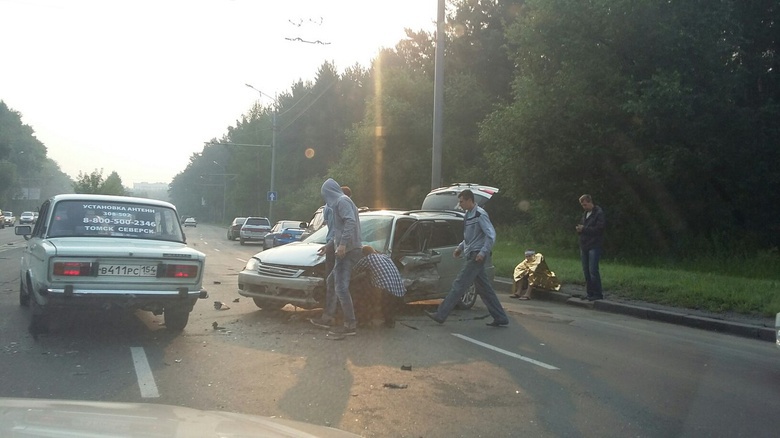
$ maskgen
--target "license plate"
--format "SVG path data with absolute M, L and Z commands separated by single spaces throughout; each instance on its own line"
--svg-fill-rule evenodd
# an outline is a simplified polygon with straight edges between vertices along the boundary
M 142 277 L 156 277 L 157 273 L 157 265 L 135 265 L 114 264 L 110 265 L 100 265 L 98 268 L 98 276 L 119 276 Z

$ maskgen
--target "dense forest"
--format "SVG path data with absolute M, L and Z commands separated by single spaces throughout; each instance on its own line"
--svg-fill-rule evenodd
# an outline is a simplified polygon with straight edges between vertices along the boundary
M 443 182 L 468 181 L 494 185 L 502 190 L 494 214 L 496 223 L 526 226 L 542 238 L 571 240 L 571 229 L 580 212 L 577 196 L 588 192 L 606 210 L 610 226 L 608 243 L 613 254 L 689 254 L 725 250 L 775 249 L 780 241 L 780 87 L 777 58 L 779 3 L 772 0 L 743 1 L 739 0 L 673 2 L 654 0 L 485 0 L 449 2 L 446 30 Z M 351 186 L 358 205 L 415 208 L 430 188 L 435 35 L 409 30 L 394 49 L 381 51 L 370 68 L 350 67 L 340 73 L 331 63 L 324 63 L 311 83 L 296 83 L 270 107 L 253 107 L 221 138 L 215 139 L 172 181 L 171 196 L 181 207 L 218 218 L 224 194 L 227 220 L 237 214 L 267 214 L 271 151 L 267 148 L 219 145 L 223 143 L 270 145 L 273 113 L 277 112 L 275 186 L 281 198 L 274 206 L 274 217 L 306 219 L 321 202 L 318 186 L 328 176 Z
M 476 182 L 501 188 L 490 213 L 497 225 L 520 226 L 544 239 L 571 243 L 573 225 L 581 211 L 576 198 L 587 192 L 605 209 L 609 225 L 608 251 L 614 255 L 670 254 L 680 256 L 727 251 L 777 250 L 780 240 L 780 85 L 778 58 L 780 4 L 775 0 L 719 0 L 678 2 L 651 0 L 450 0 L 446 22 L 443 161 L 442 182 Z M 170 197 L 182 213 L 225 223 L 240 215 L 268 215 L 272 172 L 279 199 L 273 203 L 272 219 L 307 220 L 322 201 L 318 189 L 327 176 L 351 187 L 357 204 L 374 207 L 418 208 L 431 182 L 435 34 L 408 29 L 406 38 L 379 52 L 371 66 L 340 67 L 324 61 L 313 80 L 295 82 L 270 105 L 248 108 L 222 136 L 211 140 L 171 182 Z M 6 139 L 0 134 L 0 178 L 13 178 Z M 0 189 L 14 184 L 2 179 Z

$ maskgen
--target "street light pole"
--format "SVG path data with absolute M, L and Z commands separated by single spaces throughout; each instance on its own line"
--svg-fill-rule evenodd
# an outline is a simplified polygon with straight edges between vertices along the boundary
M 226 171 L 226 167 L 222 165 L 215 161 L 212 162 L 222 168 L 223 184 L 223 205 L 221 218 L 223 223 L 225 222 L 226 208 L 226 180 L 227 176 Z
M 276 143 L 277 125 L 278 103 L 276 98 L 273 98 L 255 87 L 247 83 L 246 86 L 258 92 L 261 96 L 265 96 L 274 100 L 274 108 L 272 116 L 272 134 L 271 157 L 271 172 L 269 202 L 269 221 L 273 224 L 273 205 L 276 199 L 275 186 L 275 167 Z

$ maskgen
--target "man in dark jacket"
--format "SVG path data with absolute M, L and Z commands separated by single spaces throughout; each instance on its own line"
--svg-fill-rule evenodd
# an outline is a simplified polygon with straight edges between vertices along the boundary
M 603 299 L 603 292 L 599 269 L 599 260 L 601 256 L 606 222 L 604 213 L 600 206 L 594 205 L 591 195 L 584 194 L 578 199 L 584 211 L 580 222 L 576 227 L 576 231 L 579 235 L 579 242 L 583 272 L 585 277 L 586 283 L 587 300 L 592 301 Z

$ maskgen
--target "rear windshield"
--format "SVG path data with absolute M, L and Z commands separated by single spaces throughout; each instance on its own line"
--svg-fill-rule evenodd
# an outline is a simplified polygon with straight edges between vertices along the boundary
M 49 225 L 48 232 L 49 237 L 93 236 L 98 237 L 123 237 L 174 241 L 183 242 L 183 235 L 174 209 L 162 206 L 133 203 L 84 201 L 62 201 L 54 205 L 54 211 Z
M 454 191 L 446 191 L 427 195 L 423 202 L 421 209 L 426 210 L 450 210 L 463 211 L 459 206 L 458 199 L 458 192 Z M 474 191 L 475 201 L 479 206 L 483 206 L 490 199 Z
M 270 223 L 268 219 L 264 218 L 249 218 L 245 221 L 244 225 L 265 226 L 269 226 L 270 228 Z

